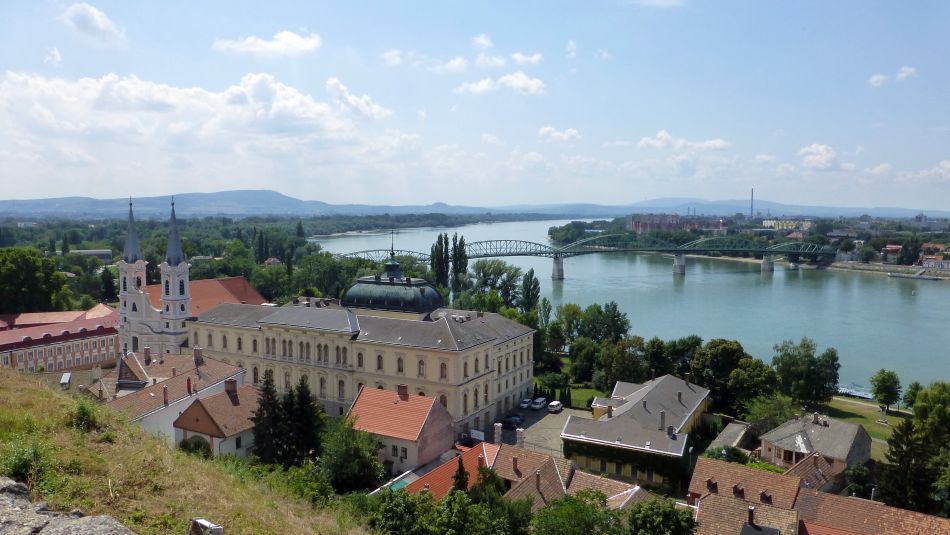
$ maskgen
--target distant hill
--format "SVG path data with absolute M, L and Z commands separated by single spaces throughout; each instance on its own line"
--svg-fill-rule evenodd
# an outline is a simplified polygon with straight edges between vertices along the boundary
M 546 204 L 528 204 L 488 207 L 452 205 L 442 203 L 393 206 L 385 205 L 343 204 L 337 205 L 315 200 L 302 200 L 271 190 L 233 190 L 213 193 L 185 193 L 175 195 L 177 214 L 182 217 L 222 216 L 241 217 L 269 215 L 300 216 L 411 214 L 438 213 L 450 215 L 462 215 L 492 213 L 519 213 L 548 215 L 552 217 L 607 218 L 637 213 L 662 212 L 686 214 L 695 210 L 696 214 L 719 215 L 748 214 L 749 200 L 727 200 L 711 201 L 689 198 L 665 198 L 646 200 L 624 205 L 604 205 L 584 203 Z M 0 200 L 0 217 L 39 218 L 55 217 L 82 218 L 125 217 L 128 201 L 120 198 L 100 199 L 85 197 L 58 198 L 25 200 Z M 917 209 L 886 207 L 860 208 L 790 205 L 764 200 L 756 200 L 755 211 L 774 216 L 852 217 L 867 214 L 882 217 L 909 218 L 921 212 Z M 134 198 L 136 216 L 140 218 L 166 218 L 172 196 Z M 950 211 L 924 210 L 929 217 L 950 217 Z

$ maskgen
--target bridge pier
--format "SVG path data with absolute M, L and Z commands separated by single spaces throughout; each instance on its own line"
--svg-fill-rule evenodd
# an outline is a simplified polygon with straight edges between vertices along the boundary
M 774 272 L 774 256 L 769 254 L 765 254 L 767 255 L 763 255 L 761 266 L 761 270 L 763 273 L 770 272 Z
M 674 263 L 673 264 L 673 275 L 686 275 L 686 257 L 684 253 L 673 254 Z
M 552 280 L 563 280 L 564 278 L 563 257 L 557 256 L 553 258 Z

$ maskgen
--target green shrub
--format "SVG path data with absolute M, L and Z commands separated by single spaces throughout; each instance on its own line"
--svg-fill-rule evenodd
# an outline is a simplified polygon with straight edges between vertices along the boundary
M 68 419 L 69 425 L 84 433 L 94 430 L 99 428 L 99 421 L 98 408 L 94 402 L 86 398 L 80 398 L 75 401 L 73 406 L 68 415 Z
M 197 435 L 183 440 L 179 443 L 179 448 L 187 453 L 196 455 L 202 458 L 208 459 L 212 458 L 212 454 L 210 446 L 204 438 Z
M 747 464 L 747 466 L 761 470 L 770 472 L 779 473 L 783 473 L 786 471 L 782 468 L 765 462 L 750 460 Z
M 111 444 L 115 443 L 115 438 L 116 438 L 115 434 L 112 430 L 108 430 L 102 433 L 95 439 L 99 443 L 106 443 Z
M 1 467 L 3 474 L 19 481 L 25 482 L 31 485 L 41 477 L 45 471 L 49 469 L 51 464 L 46 446 L 33 437 L 16 436 L 3 456 Z

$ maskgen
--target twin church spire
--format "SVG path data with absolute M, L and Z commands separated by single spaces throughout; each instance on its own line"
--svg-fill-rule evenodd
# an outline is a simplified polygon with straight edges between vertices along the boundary
M 178 228 L 175 210 L 175 203 L 172 199 L 171 207 L 170 228 L 165 258 L 165 262 L 172 266 L 176 266 L 188 260 L 184 253 Z M 132 264 L 139 260 L 145 260 L 144 256 L 142 252 L 135 224 L 131 198 L 129 204 L 127 235 L 123 253 L 123 259 L 128 263 Z

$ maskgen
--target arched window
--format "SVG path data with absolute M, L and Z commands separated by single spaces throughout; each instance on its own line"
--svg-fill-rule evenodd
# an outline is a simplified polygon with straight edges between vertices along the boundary
M 308 363 L 311 357 L 311 344 L 310 342 L 306 342 L 305 347 L 305 357 Z
M 418 394 L 419 396 L 424 397 L 426 396 L 426 393 L 424 391 L 420 391 Z
M 363 353 L 359 352 L 357 356 L 357 365 L 359 368 L 363 368 Z
M 484 386 L 483 395 L 483 400 L 486 406 L 489 402 L 489 386 L 487 382 Z
M 401 357 L 397 358 L 397 373 L 401 373 L 400 374 L 404 373 L 404 363 L 403 359 Z
M 287 357 L 287 344 L 286 340 L 282 340 L 281 343 L 281 349 L 282 347 L 281 356 Z
M 132 307 L 132 311 L 135 312 L 137 311 L 137 308 L 136 303 L 133 302 Z
M 439 401 L 443 406 L 447 408 L 447 399 L 445 395 L 443 394 L 439 396 Z
M 326 398 L 326 379 L 323 377 L 321 377 L 319 383 L 319 394 L 321 398 Z
M 170 311 L 170 308 L 168 304 L 166 304 L 164 309 L 166 313 Z
M 309 385 L 309 378 L 307 374 L 303 374 L 301 377 L 301 381 L 306 385 Z
M 170 282 L 167 278 L 164 282 L 164 294 L 167 296 L 171 295 L 170 294 Z
M 184 280 L 179 280 L 179 295 L 181 296 L 185 295 L 185 284 Z
M 338 383 L 338 399 L 342 401 L 345 397 L 345 383 L 343 380 L 339 380 Z
M 476 374 L 478 374 L 480 369 L 479 361 L 476 356 L 474 361 L 475 373 Z
M 304 357 L 305 353 L 305 345 L 303 341 L 299 342 L 299 348 L 298 357 Z
M 342 361 L 344 365 L 346 365 L 348 361 L 347 354 L 347 348 L 345 347 L 343 347 L 342 352 Z
M 423 377 L 425 376 L 425 361 L 420 359 L 418 362 L 418 376 Z
M 382 355 L 377 355 L 377 370 L 379 371 L 383 371 L 384 367 L 383 366 L 383 359 Z
M 292 388 L 290 372 L 285 372 L 284 375 L 285 386 L 285 390 L 288 391 Z
M 324 343 L 323 349 L 324 347 L 324 361 L 329 364 L 330 349 L 328 345 Z
M 259 380 L 259 370 L 257 366 L 254 366 L 252 369 L 253 380 L 253 384 L 258 384 Z
M 363 387 L 363 383 L 361 382 L 359 382 L 357 388 L 357 392 L 359 392 Z
M 287 356 L 289 357 L 293 357 L 293 350 L 294 346 L 292 341 L 288 341 L 287 344 Z
M 447 377 L 447 367 L 446 363 L 441 363 L 440 366 L 440 378 L 442 379 L 446 379 Z
M 237 350 L 239 351 L 243 351 L 243 342 L 241 337 L 238 337 L 237 340 Z
M 463 414 L 467 414 L 468 412 L 468 394 L 464 392 L 463 397 Z
M 228 346 L 227 341 L 227 337 L 226 335 L 222 335 L 222 347 L 223 349 L 227 349 Z
M 135 281 L 137 290 L 138 289 L 141 288 L 142 284 L 142 281 L 141 276 L 137 276 Z
M 468 362 L 465 362 L 463 365 L 463 378 L 468 378 L 469 375 Z
M 489 370 L 489 357 L 487 351 L 486 354 L 484 356 L 484 366 L 486 370 Z
M 195 332 L 194 335 L 194 345 L 197 346 L 199 342 L 198 333 L 199 332 Z
M 510 361 L 508 357 L 506 357 L 505 366 L 505 370 L 507 373 L 510 369 Z
M 122 280 L 122 289 L 123 291 L 127 291 L 127 277 L 123 277 Z
M 338 345 L 335 349 L 335 360 L 336 364 L 340 364 L 341 362 L 341 349 Z
M 475 409 L 477 410 L 479 406 L 479 387 L 475 386 L 474 389 L 473 404 Z
M 258 351 L 258 341 L 255 339 L 253 339 L 252 342 L 252 352 L 256 354 Z
M 213 338 L 211 333 L 208 333 L 207 338 L 207 345 L 209 348 L 213 347 Z

